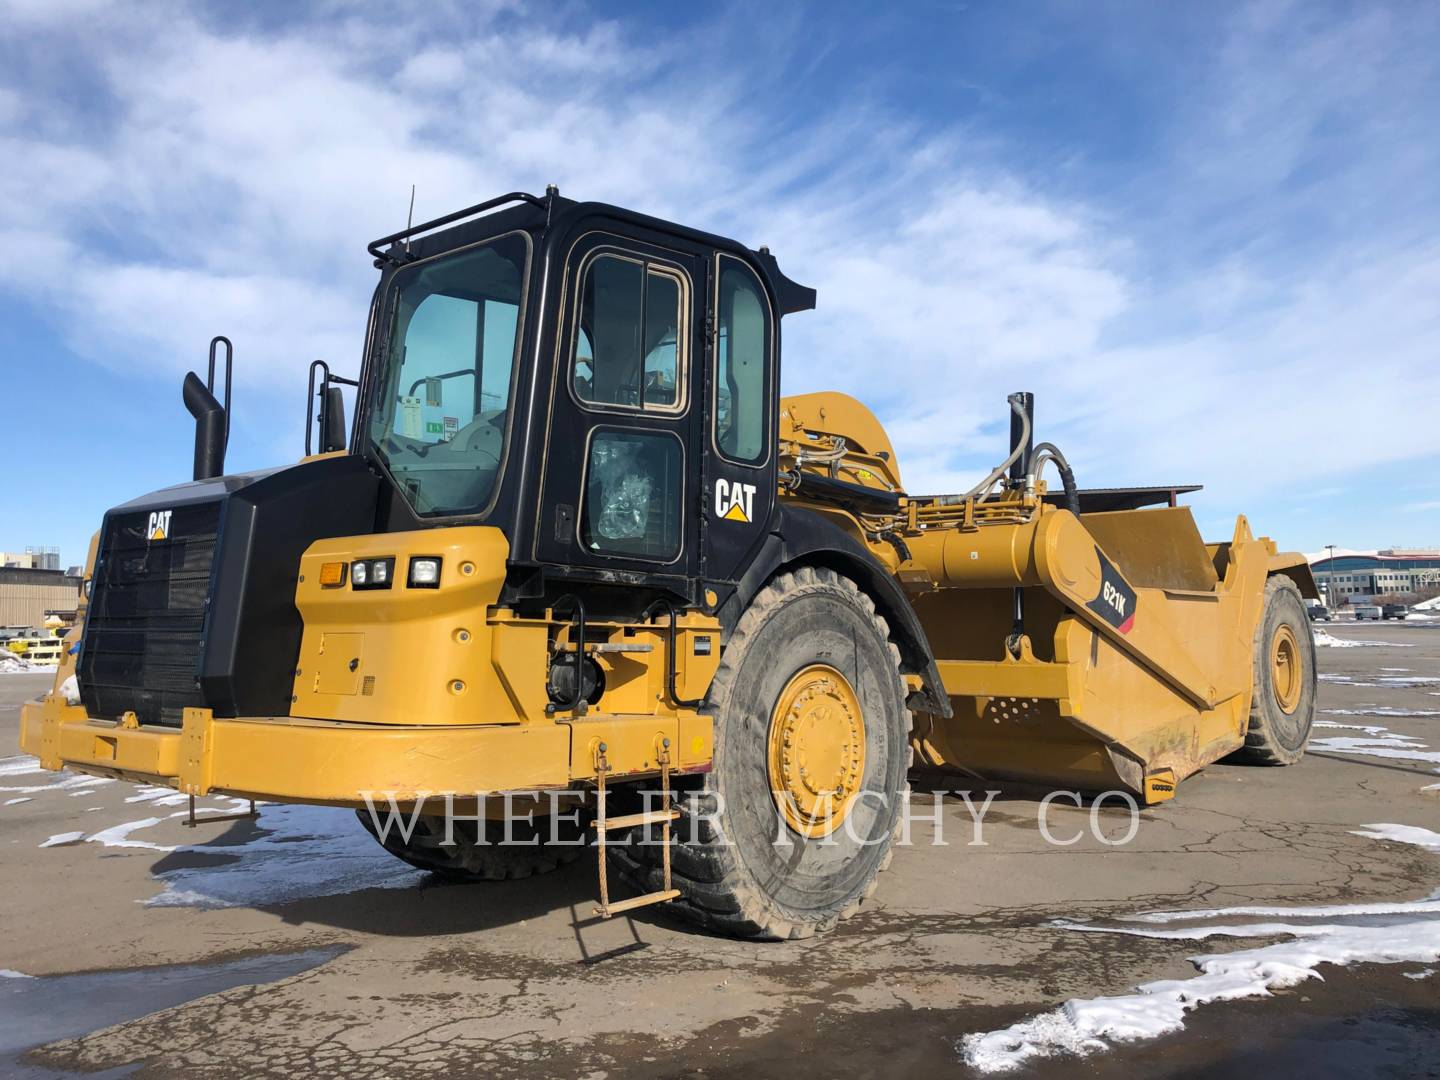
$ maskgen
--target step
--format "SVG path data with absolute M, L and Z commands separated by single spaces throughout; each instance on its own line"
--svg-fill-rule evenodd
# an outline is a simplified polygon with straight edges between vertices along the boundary
M 604 819 L 603 828 L 607 831 L 653 824 L 660 824 L 678 819 L 680 815 L 679 811 L 675 809 L 668 810 L 650 811 Z M 597 829 L 601 827 L 601 822 L 597 819 L 591 822 Z
M 604 905 L 595 906 L 594 913 L 606 918 L 631 910 L 657 903 L 668 902 L 677 898 L 681 895 L 680 890 L 671 888 Z

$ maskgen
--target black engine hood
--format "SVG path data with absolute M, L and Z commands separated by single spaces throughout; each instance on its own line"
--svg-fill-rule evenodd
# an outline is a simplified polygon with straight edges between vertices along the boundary
M 78 670 L 82 700 L 91 716 L 113 719 L 133 710 L 142 723 L 178 724 L 183 707 L 208 706 L 219 716 L 287 715 L 303 626 L 294 602 L 300 555 L 316 539 L 374 532 L 379 480 L 363 458 L 348 454 L 270 470 L 235 474 L 168 487 L 118 506 L 104 516 Z

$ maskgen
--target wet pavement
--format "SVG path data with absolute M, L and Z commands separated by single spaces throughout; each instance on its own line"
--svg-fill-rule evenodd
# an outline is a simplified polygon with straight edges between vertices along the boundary
M 1192 958 L 1269 944 L 1217 936 L 1198 941 L 1067 931 L 1055 919 L 1122 920 L 1134 912 L 1261 905 L 1410 904 L 1440 890 L 1440 850 L 1360 832 L 1376 822 L 1440 832 L 1440 768 L 1440 625 L 1329 626 L 1331 637 L 1377 644 L 1321 648 L 1321 748 L 1290 770 L 1215 766 L 1185 783 L 1173 803 L 1145 811 L 1133 842 L 1114 848 L 1089 833 L 1090 810 L 1055 804 L 1051 829 L 1083 835 L 1073 847 L 1047 846 L 1037 829 L 1038 793 L 1001 787 L 986 821 L 985 847 L 970 847 L 970 816 L 958 798 L 944 803 L 941 848 L 930 825 L 917 827 L 914 846 L 899 851 L 873 902 L 836 933 L 803 942 L 758 944 L 706 937 L 654 910 L 600 924 L 588 917 L 595 886 L 588 859 L 538 880 L 450 886 L 391 861 L 344 810 L 262 807 L 260 819 L 185 827 L 173 792 L 36 772 L 14 747 L 18 701 L 46 688 L 43 676 L 0 676 L 0 969 L 46 978 L 0 978 L 0 1058 L 29 1046 L 25 1068 L 155 1076 L 637 1075 L 778 1076 L 796 1065 L 838 1077 L 968 1071 L 958 1046 L 965 1035 L 1013 1026 L 1069 1000 L 1128 994 L 1141 983 L 1196 976 Z M 1014 1075 L 1220 1075 L 1257 1067 L 1278 1075 L 1440 1075 L 1440 969 L 1440 962 L 1333 966 L 1270 997 L 1207 1005 L 1185 1016 L 1183 1031 L 1085 1056 L 1034 1059 Z M 1128 825 L 1118 806 L 1097 815 L 1108 836 Z M 945 788 L 965 786 L 959 777 L 924 777 Z M 211 813 L 234 809 L 227 800 L 208 800 Z

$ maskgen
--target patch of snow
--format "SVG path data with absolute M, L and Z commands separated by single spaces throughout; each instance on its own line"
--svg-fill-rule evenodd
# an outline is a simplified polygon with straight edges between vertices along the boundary
M 1356 647 L 1414 647 L 1412 643 L 1408 643 L 1341 638 L 1336 637 L 1322 629 L 1315 629 L 1313 635 L 1316 646 L 1345 648 Z
M 1314 728 L 1353 730 L 1362 732 L 1365 737 L 1335 736 L 1311 740 L 1309 749 L 1314 752 L 1355 754 L 1383 758 L 1440 763 L 1440 752 L 1430 751 L 1427 744 L 1409 736 L 1399 735 L 1384 727 L 1373 725 L 1351 725 L 1328 721 L 1315 721 Z
M 427 873 L 405 866 L 384 851 L 359 824 L 351 810 L 298 805 L 267 805 L 255 823 L 257 835 L 243 844 L 227 845 L 211 844 L 189 845 L 177 850 L 230 856 L 232 860 L 218 865 L 183 867 L 158 873 L 166 891 L 144 902 L 149 906 L 190 907 L 271 906 L 308 898 L 338 895 L 370 888 L 407 888 L 427 879 Z
M 967 1065 L 984 1072 L 1008 1072 L 1035 1058 L 1064 1054 L 1082 1056 L 1109 1049 L 1113 1044 L 1151 1038 L 1183 1028 L 1185 1013 L 1210 1002 L 1269 996 L 1272 991 L 1318 977 L 1320 964 L 1381 963 L 1430 963 L 1440 959 L 1440 897 L 1405 903 L 1308 907 L 1244 907 L 1140 914 L 1110 926 L 1085 923 L 1062 923 L 1065 929 L 1171 939 L 1203 939 L 1215 936 L 1246 938 L 1285 936 L 1288 940 L 1254 949 L 1190 958 L 1201 974 L 1187 979 L 1161 980 L 1139 986 L 1130 994 L 1069 1001 L 1059 1008 L 1004 1029 L 965 1036 L 956 1046 Z M 1440 834 L 1410 825 L 1370 824 L 1359 835 L 1414 844 L 1440 852 Z M 1279 921 L 1244 921 L 1255 917 Z
M 32 797 L 26 796 L 24 797 L 18 797 L 9 799 L 4 802 L 4 806 L 8 806 L 25 803 L 33 801 Z
M 1414 980 L 1423 980 L 1428 978 L 1435 974 L 1435 969 L 1428 968 L 1418 972 L 1408 972 L 1402 973 L 1406 978 Z
M 27 754 L 0 759 L 0 776 L 22 775 L 42 772 L 36 757 Z
M 1419 718 L 1440 716 L 1440 710 L 1417 710 L 1368 705 L 1361 708 L 1351 709 L 1326 709 L 1321 712 L 1330 715 L 1369 716 L 1397 717 L 1402 718 Z
M 58 692 L 67 705 L 77 705 L 81 703 L 81 699 L 76 675 L 71 674 L 60 685 Z
M 121 823 L 88 835 L 80 831 L 51 838 L 42 847 L 83 840 L 113 848 L 138 848 L 161 852 L 202 853 L 226 858 L 213 865 L 180 867 L 155 874 L 165 890 L 145 902 L 148 906 L 220 908 L 234 906 L 274 906 L 303 899 L 337 895 L 370 888 L 406 888 L 427 879 L 427 873 L 406 866 L 387 854 L 357 822 L 352 810 L 294 805 L 264 805 L 262 815 L 254 821 L 255 835 L 242 843 L 206 843 L 168 846 L 136 835 L 170 820 L 186 817 L 186 811 Z M 245 800 L 224 798 L 221 806 L 197 807 L 197 813 L 232 813 L 248 805 Z M 165 806 L 177 794 L 167 788 L 154 788 L 142 797 Z
M 1354 835 L 1375 839 L 1385 840 L 1414 845 L 1433 851 L 1440 852 L 1440 833 L 1421 827 L 1396 824 L 1369 824 L 1361 830 L 1355 830 Z
M 78 831 L 74 832 L 69 832 L 53 835 L 39 845 L 42 848 L 46 848 L 74 843 L 83 839 L 85 835 L 83 831 Z
M 12 969 L 0 969 L 0 978 L 25 979 L 35 978 L 35 977 Z
M 165 846 L 144 840 L 135 840 L 130 838 L 130 833 L 159 824 L 164 818 L 152 817 L 115 825 L 85 837 L 87 842 L 100 843 L 106 847 L 127 848 L 141 848 L 163 852 L 171 852 L 176 850 L 176 846 Z
M 0 793 L 27 795 L 49 792 L 75 792 L 83 795 L 81 788 L 88 789 L 115 782 L 113 778 L 78 775 L 65 772 L 52 772 L 41 768 L 36 757 L 29 755 L 19 755 L 0 760 L 0 778 L 15 776 L 42 775 L 47 778 L 43 783 L 20 786 L 0 786 Z
M 1351 675 L 1327 673 L 1322 673 L 1317 676 L 1320 681 L 1365 688 L 1408 689 L 1416 689 L 1440 683 L 1440 677 L 1403 675 L 1384 675 L 1375 677 L 1380 681 L 1362 681 Z
M 175 806 L 186 805 L 189 796 L 180 793 L 169 787 L 148 785 L 141 785 L 136 790 L 136 794 L 126 798 L 125 803 L 145 803 L 158 806 Z

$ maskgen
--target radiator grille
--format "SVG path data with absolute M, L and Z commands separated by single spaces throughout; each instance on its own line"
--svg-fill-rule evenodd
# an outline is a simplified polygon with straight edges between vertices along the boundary
M 164 539 L 148 539 L 154 522 L 149 511 L 110 514 L 105 526 L 85 624 L 79 679 L 86 711 L 95 718 L 118 719 L 125 711 L 134 711 L 141 723 L 180 726 L 184 707 L 203 705 L 197 678 L 208 591 L 216 547 L 221 504 L 217 502 L 172 509 Z

